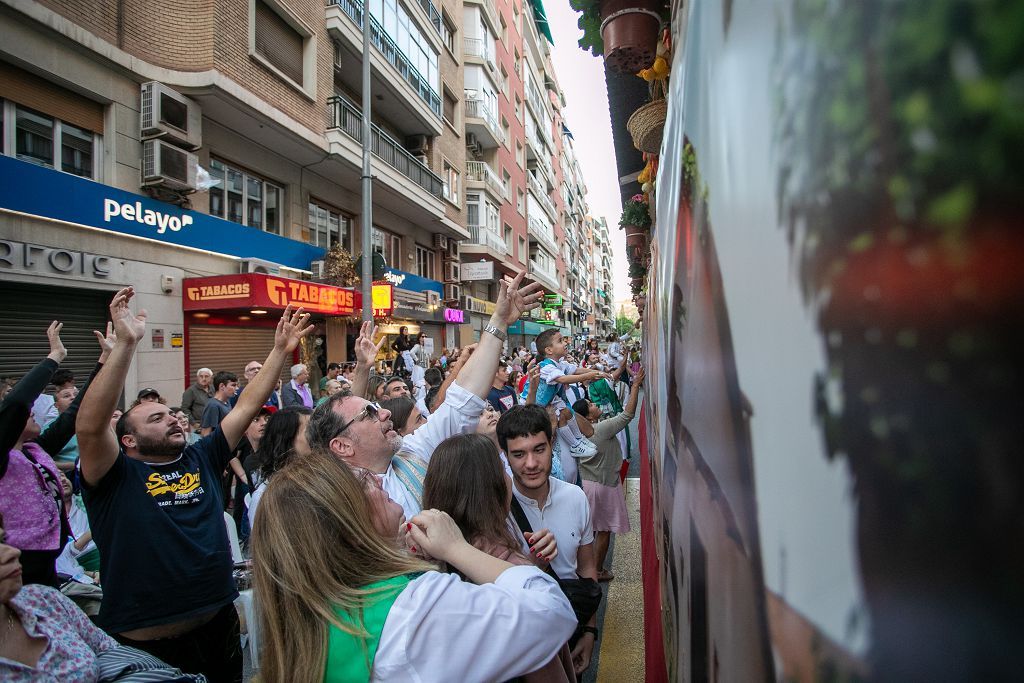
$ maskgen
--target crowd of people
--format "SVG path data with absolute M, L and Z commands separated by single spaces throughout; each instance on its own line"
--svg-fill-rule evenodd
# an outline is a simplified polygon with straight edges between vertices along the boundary
M 290 364 L 300 343 L 314 329 L 305 311 L 286 308 L 276 328 L 274 346 L 265 360 L 246 363 L 242 381 L 230 371 L 201 368 L 176 406 L 148 387 L 123 411 L 119 407 L 128 371 L 146 327 L 146 312 L 132 310 L 133 288 L 119 290 L 110 304 L 111 325 L 98 337 L 98 363 L 80 388 L 58 367 L 66 355 L 57 322 L 47 330 L 51 353 L 8 390 L 0 403 L 0 551 L 0 680 L 34 680 L 43 674 L 70 681 L 127 680 L 243 680 L 238 568 L 250 570 L 260 648 L 252 651 L 252 667 L 266 681 L 387 680 L 574 681 L 589 668 L 598 638 L 599 582 L 615 579 L 604 566 L 611 534 L 630 531 L 622 484 L 631 454 L 629 431 L 645 374 L 622 338 L 567 340 L 554 328 L 538 336 L 532 346 L 507 349 L 506 328 L 541 301 L 543 290 L 519 277 L 500 284 L 493 316 L 475 344 L 430 355 L 424 334 L 412 339 L 403 328 L 389 373 L 377 362 L 388 339 L 367 321 L 354 342 L 355 363 L 328 363 L 318 387 L 305 364 Z M 248 558 L 232 557 L 234 536 Z

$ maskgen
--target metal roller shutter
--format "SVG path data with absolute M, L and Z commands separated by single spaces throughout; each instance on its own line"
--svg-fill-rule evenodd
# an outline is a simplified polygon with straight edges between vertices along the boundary
M 275 328 L 250 328 L 227 326 L 191 325 L 189 332 L 189 357 L 190 381 L 199 368 L 208 366 L 214 373 L 224 371 L 235 373 L 242 382 L 245 365 L 254 359 L 263 362 L 274 347 Z M 290 380 L 289 363 L 282 371 L 282 379 Z
M 92 330 L 104 331 L 108 317 L 108 304 L 114 292 L 2 282 L 0 286 L 0 376 L 20 377 L 50 352 L 45 330 L 54 319 L 64 323 L 61 338 L 69 353 L 61 367 L 73 370 L 79 387 L 85 381 L 98 359 L 99 347 Z

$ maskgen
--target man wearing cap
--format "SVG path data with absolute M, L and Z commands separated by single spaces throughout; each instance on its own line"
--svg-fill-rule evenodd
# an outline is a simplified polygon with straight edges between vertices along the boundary
M 136 402 L 139 403 L 147 401 L 165 403 L 167 402 L 162 398 L 157 390 L 153 388 L 144 388 L 138 393 Z
M 213 393 L 212 383 L 213 373 L 209 368 L 202 367 L 196 372 L 196 381 L 186 389 L 182 396 L 181 407 L 189 416 L 193 424 L 201 421 L 207 404 Z
M 223 419 L 231 410 L 230 399 L 236 392 L 238 387 L 237 377 L 232 373 L 222 371 L 213 376 L 213 384 L 215 391 L 208 403 L 202 417 L 200 434 L 203 438 L 213 432 Z

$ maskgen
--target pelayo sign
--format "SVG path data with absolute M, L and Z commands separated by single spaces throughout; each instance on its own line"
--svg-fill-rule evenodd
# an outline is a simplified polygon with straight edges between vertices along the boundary
M 184 247 L 188 247 L 231 256 L 258 258 L 298 269 L 309 269 L 311 261 L 323 258 L 324 249 L 194 211 L 187 210 L 73 175 L 48 169 L 7 156 L 0 156 L 0 208 Z

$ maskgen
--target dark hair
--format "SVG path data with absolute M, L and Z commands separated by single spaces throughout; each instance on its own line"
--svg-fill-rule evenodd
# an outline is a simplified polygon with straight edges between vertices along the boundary
M 285 465 L 294 454 L 293 445 L 301 423 L 301 415 L 311 415 L 313 411 L 306 407 L 293 405 L 279 410 L 273 414 L 267 422 L 259 446 L 255 452 L 256 468 L 260 473 L 262 479 L 265 480 Z
M 380 406 L 390 411 L 392 415 L 392 420 L 395 431 L 404 435 L 404 428 L 412 411 L 416 405 L 415 401 L 411 398 L 407 397 L 397 397 L 380 402 Z
M 443 383 L 444 377 L 440 369 L 433 367 L 426 370 L 424 374 L 424 380 L 428 386 L 433 387 L 439 386 Z
M 52 376 L 51 381 L 53 385 L 58 387 L 70 382 L 74 383 L 74 374 L 71 370 L 62 368 L 55 371 Z
M 593 347 L 599 350 L 599 340 L 595 337 L 593 337 L 589 339 L 588 344 L 588 348 Z
M 501 449 L 507 453 L 508 449 L 507 439 L 532 436 L 543 432 L 550 443 L 553 433 L 550 418 L 545 408 L 535 404 L 517 405 L 501 415 L 496 426 L 496 433 Z
M 440 392 L 440 387 L 433 387 L 427 391 L 424 401 L 430 413 L 434 412 L 435 408 L 434 404 L 438 395 Z
M 341 369 L 341 365 L 335 362 L 332 362 L 328 364 L 327 369 L 329 371 L 333 369 L 337 369 L 339 370 Z
M 581 398 L 573 403 L 572 408 L 574 412 L 581 416 L 586 417 L 588 416 L 590 408 L 590 402 L 585 398 Z
M 232 382 L 237 382 L 237 376 L 233 373 L 225 371 L 219 371 L 214 376 L 212 381 L 215 393 L 221 387 L 219 386 Z
M 382 375 L 373 375 L 368 378 L 366 386 L 366 393 L 364 397 L 368 400 L 373 401 L 377 400 L 376 391 L 387 383 L 388 378 Z
M 610 341 L 615 341 L 617 337 L 615 333 L 609 333 L 608 338 L 607 336 L 607 341 L 612 342 Z
M 448 513 L 456 523 L 468 542 L 482 541 L 496 544 L 520 553 L 520 545 L 509 529 L 507 519 L 509 511 L 507 501 L 508 490 L 504 470 L 497 449 L 490 439 L 480 434 L 468 433 L 450 437 L 439 444 L 432 455 L 423 483 L 423 509 L 435 508 Z
M 536 338 L 537 352 L 538 358 L 543 359 L 546 357 L 545 348 L 553 343 L 553 340 L 556 335 L 560 333 L 557 329 L 552 328 L 542 331 Z

